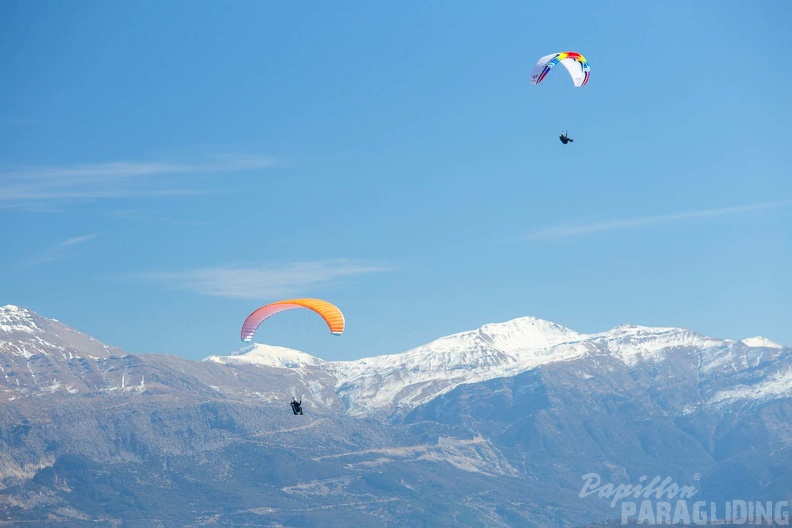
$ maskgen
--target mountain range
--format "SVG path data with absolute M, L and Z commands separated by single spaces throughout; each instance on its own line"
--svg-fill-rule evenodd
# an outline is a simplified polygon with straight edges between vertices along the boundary
M 295 350 L 258 344 L 198 362 L 163 354 L 132 355 L 21 306 L 3 306 L 0 317 L 0 525 L 27 522 L 67 526 L 123 525 L 136 526 L 485 526 L 579 526 L 619 517 L 609 498 L 581 495 L 585 475 L 596 474 L 603 484 L 631 484 L 657 476 L 696 488 L 697 500 L 790 500 L 792 491 L 792 349 L 757 336 L 739 341 L 712 338 L 684 329 L 624 325 L 602 333 L 582 334 L 543 319 L 525 317 L 441 338 L 405 353 L 346 361 L 327 361 Z M 302 396 L 305 416 L 293 416 L 288 405 L 290 395 Z

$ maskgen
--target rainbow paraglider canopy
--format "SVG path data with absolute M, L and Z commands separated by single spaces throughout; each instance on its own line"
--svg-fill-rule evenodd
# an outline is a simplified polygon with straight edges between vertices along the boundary
M 572 78 L 575 87 L 581 87 L 587 84 L 590 77 L 590 67 L 587 60 L 580 53 L 572 51 L 566 51 L 547 55 L 539 59 L 534 68 L 531 75 L 531 84 L 538 85 L 549 73 L 554 66 L 560 62 L 566 69 Z

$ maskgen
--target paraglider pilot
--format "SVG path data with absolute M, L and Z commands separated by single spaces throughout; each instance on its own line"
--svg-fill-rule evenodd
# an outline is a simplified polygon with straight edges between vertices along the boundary
M 573 142 L 573 139 L 569 138 L 566 131 L 562 131 L 562 132 L 559 138 L 562 143 L 565 144 L 570 143 L 568 142 Z
M 301 406 L 301 400 L 299 401 L 295 401 L 297 400 L 293 397 L 290 405 L 291 405 L 294 414 L 297 415 L 303 415 L 302 407 Z

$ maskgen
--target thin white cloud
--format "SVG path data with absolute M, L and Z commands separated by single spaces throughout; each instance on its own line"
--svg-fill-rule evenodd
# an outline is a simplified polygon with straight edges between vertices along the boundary
M 649 225 L 653 225 L 675 221 L 691 219 L 733 215 L 754 211 L 792 206 L 792 200 L 784 200 L 724 208 L 700 210 L 627 219 L 615 220 L 585 224 L 561 226 L 556 226 L 537 231 L 529 235 L 527 239 L 557 238 L 570 237 L 600 232 L 631 228 Z
M 175 287 L 211 296 L 256 299 L 307 295 L 318 288 L 327 286 L 341 279 L 367 274 L 389 271 L 393 268 L 375 264 L 345 259 L 297 263 L 279 266 L 235 267 L 231 266 L 200 268 L 178 272 L 158 272 L 136 276 L 140 279 L 165 282 Z
M 67 257 L 70 251 L 73 247 L 84 243 L 95 238 L 98 235 L 92 234 L 75 237 L 59 242 L 39 253 L 27 261 L 27 265 L 35 265 L 62 259 Z
M 84 164 L 56 167 L 25 168 L 0 171 L 0 184 L 2 188 L 0 195 L 0 204 L 17 205 L 22 203 L 149 196 L 160 195 L 179 195 L 196 194 L 195 190 L 173 181 L 175 176 L 192 174 L 225 173 L 270 168 L 278 165 L 274 158 L 237 155 L 226 155 L 217 161 L 203 164 L 186 164 L 166 162 L 128 162 L 124 161 L 95 164 Z
M 109 214 L 110 217 L 131 221 L 145 223 L 164 223 L 179 226 L 200 226 L 207 225 L 208 222 L 203 222 L 185 221 L 162 215 L 148 212 L 144 210 L 125 209 L 115 211 Z

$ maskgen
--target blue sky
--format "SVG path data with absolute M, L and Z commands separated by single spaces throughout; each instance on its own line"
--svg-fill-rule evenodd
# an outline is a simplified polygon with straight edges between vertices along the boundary
M 321 297 L 337 304 L 346 314 L 347 331 L 336 339 L 313 314 L 281 314 L 256 340 L 300 349 L 329 360 L 400 352 L 447 334 L 531 314 L 583 332 L 603 331 L 622 323 L 689 328 L 716 337 L 737 339 L 758 335 L 792 346 L 792 74 L 786 63 L 792 44 L 792 5 L 787 1 L 731 2 L 547 2 L 71 2 L 10 0 L 0 3 L 0 304 L 20 304 L 134 353 L 165 352 L 197 359 L 238 349 L 241 321 L 258 306 L 292 296 Z M 553 71 L 539 87 L 529 85 L 529 73 L 539 56 L 562 50 L 578 50 L 591 62 L 589 85 L 575 90 L 564 70 Z M 564 147 L 556 136 L 566 127 L 576 142 Z

